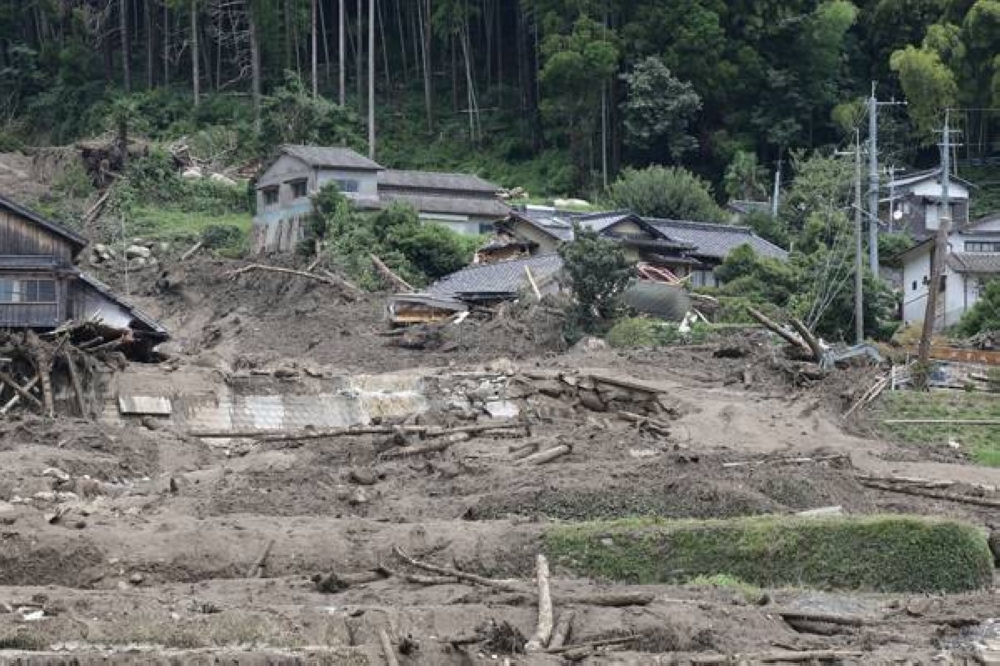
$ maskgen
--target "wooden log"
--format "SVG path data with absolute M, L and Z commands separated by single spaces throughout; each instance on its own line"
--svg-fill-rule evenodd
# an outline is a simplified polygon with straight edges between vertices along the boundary
M 521 460 L 524 464 L 539 465 L 547 463 L 571 452 L 572 452 L 572 446 L 568 444 L 562 444 L 555 447 L 527 456 Z
M 262 577 L 266 568 L 266 564 L 272 549 L 275 544 L 275 540 L 271 539 L 266 545 L 260 556 L 248 571 L 246 578 L 257 578 Z
M 197 430 L 188 432 L 189 436 L 200 438 L 246 438 L 269 442 L 300 441 L 333 437 L 378 434 L 392 434 L 396 432 L 421 435 L 425 437 L 437 437 L 460 433 L 478 433 L 493 430 L 503 430 L 528 427 L 528 423 L 523 421 L 483 423 L 445 428 L 426 426 L 396 425 L 356 426 L 288 432 L 269 430 L 246 430 L 242 431 L 208 430 Z
M 261 271 L 292 275 L 306 278 L 334 286 L 339 286 L 336 282 L 324 276 L 297 270 L 260 264 L 252 264 L 226 272 L 225 275 L 233 277 L 252 271 Z
M 522 594 L 528 594 L 527 589 L 520 581 L 491 579 L 454 569 L 416 560 L 407 554 L 399 546 L 394 546 L 394 553 L 402 560 L 411 566 L 442 576 L 450 576 L 462 581 L 515 593 Z
M 536 282 L 529 266 L 525 265 L 524 270 L 528 281 L 537 300 L 541 301 L 542 296 L 538 286 Z
M 731 655 L 720 654 L 702 655 L 692 655 L 689 660 L 693 666 L 707 666 L 719 664 L 758 663 L 771 663 L 778 662 L 797 663 L 817 661 L 838 661 L 846 659 L 855 659 L 862 656 L 863 652 L 851 651 L 823 650 L 797 651 L 779 651 L 756 653 L 742 653 Z
M 366 292 L 352 282 L 326 269 L 321 269 L 321 273 L 330 280 L 335 283 L 343 289 L 342 295 L 347 300 L 352 302 L 357 300 L 357 297 Z
M 620 645 L 636 641 L 641 637 L 637 635 L 619 637 L 590 641 L 577 644 L 565 645 L 561 647 L 548 649 L 545 652 L 549 654 L 564 654 L 568 652 L 585 649 L 590 650 L 600 647 Z
M 322 575 L 315 579 L 317 587 L 320 591 L 333 592 L 339 591 L 354 586 L 367 584 L 385 579 L 389 574 L 380 568 L 374 570 L 340 574 L 333 572 Z
M 458 579 L 452 576 L 428 576 L 398 571 L 385 566 L 384 564 L 380 564 L 376 569 L 383 575 L 400 578 L 411 583 L 423 585 L 431 585 L 452 584 L 459 583 Z
M 538 616 L 535 633 L 525 646 L 525 652 L 539 652 L 547 646 L 553 630 L 553 613 L 552 602 L 549 585 L 549 568 L 547 559 L 544 554 L 538 554 L 536 558 L 536 570 L 538 593 Z
M 572 629 L 572 624 L 575 618 L 575 611 L 571 610 L 566 610 L 561 613 L 554 627 L 548 646 L 549 649 L 556 649 L 562 647 L 570 637 Z
M 387 666 L 399 666 L 395 653 L 395 649 L 386 630 L 381 627 L 378 631 L 381 648 L 386 661 Z
M 783 339 L 787 342 L 804 350 L 810 352 L 812 351 L 807 343 L 803 340 L 786 331 L 778 324 L 756 309 L 748 307 L 747 310 L 750 315 L 768 329 Z
M 182 254 L 179 261 L 185 261 L 199 251 L 203 246 L 204 242 L 199 240 L 195 244 Z
M 555 595 L 554 600 L 557 604 L 576 605 L 586 605 L 610 607 L 646 606 L 653 602 L 656 598 L 656 594 L 645 592 L 609 592 L 587 593 L 572 595 Z
M 749 461 L 738 461 L 722 463 L 722 468 L 753 467 L 771 464 L 777 465 L 784 464 L 793 464 L 816 463 L 827 462 L 844 459 L 849 459 L 849 455 L 842 453 L 821 456 L 805 457 L 791 457 L 771 458 Z
M 886 425 L 955 425 L 988 426 L 993 427 L 1000 426 L 1000 419 L 940 419 L 918 418 L 908 418 L 906 419 L 886 419 L 881 422 Z
M 824 351 L 818 340 L 806 326 L 797 318 L 792 317 L 789 321 L 805 342 L 815 361 L 820 362 L 824 356 Z
M 867 487 L 896 493 L 949 501 L 993 508 L 1000 508 L 1000 499 L 993 499 L 950 493 L 924 488 L 859 479 L 859 483 Z
M 369 254 L 370 258 L 376 271 L 385 281 L 396 289 L 406 293 L 411 293 L 415 291 L 413 287 L 394 272 L 375 254 Z
M 78 409 L 82 418 L 87 418 L 88 412 L 85 397 L 79 376 L 76 369 L 74 360 L 69 350 L 63 350 L 62 355 L 67 367 L 71 383 L 73 388 Z
M 386 460 L 411 457 L 444 451 L 456 443 L 469 440 L 472 436 L 468 433 L 455 433 L 430 444 L 397 448 L 386 452 L 380 455 L 381 459 Z
M 817 622 L 854 627 L 859 627 L 863 626 L 867 623 L 866 619 L 858 616 L 816 613 L 806 611 L 786 610 L 780 610 L 774 612 L 788 622 L 797 620 L 811 622 Z
M 30 403 L 38 409 L 42 411 L 43 407 L 42 402 L 25 388 L 19 385 L 14 378 L 5 373 L 0 370 L 0 381 L 13 389 L 18 396 Z M 26 386 L 31 387 L 37 384 L 41 379 L 40 375 L 36 375 Z

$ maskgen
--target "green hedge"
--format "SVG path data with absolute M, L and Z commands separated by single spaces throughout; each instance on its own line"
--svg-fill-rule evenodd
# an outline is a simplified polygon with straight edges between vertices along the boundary
M 560 565 L 584 576 L 631 583 L 683 582 L 699 576 L 726 574 L 761 587 L 799 586 L 804 587 L 895 592 L 953 592 L 983 588 L 992 584 L 993 562 L 984 532 L 959 522 L 912 517 L 880 516 L 857 518 L 813 518 L 763 517 L 702 521 L 673 521 L 638 519 L 555 527 L 546 533 L 546 552 Z

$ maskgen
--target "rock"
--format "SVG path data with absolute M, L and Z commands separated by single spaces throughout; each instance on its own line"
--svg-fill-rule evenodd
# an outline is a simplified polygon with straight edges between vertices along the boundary
M 367 504 L 369 502 L 369 498 L 362 488 L 358 488 L 349 496 L 348 503 L 353 506 L 359 506 Z
M 71 478 L 69 474 L 58 468 L 54 467 L 49 467 L 42 471 L 42 476 L 52 477 L 62 482 L 68 482 Z
M 313 296 L 307 296 L 298 301 L 295 305 L 294 308 L 295 313 L 301 315 L 312 313 L 319 307 L 318 301 Z
M 102 255 L 108 254 L 109 249 L 107 245 L 102 243 L 97 243 L 92 246 L 92 251 L 97 254 Z
M 150 416 L 142 416 L 141 422 L 144 427 L 149 430 L 155 431 L 160 429 L 162 424 L 156 417 Z
M 236 181 L 223 174 L 219 173 L 213 173 L 209 176 L 209 180 L 212 182 L 229 186 L 234 187 L 238 185 Z
M 995 530 L 991 532 L 989 539 L 989 546 L 994 558 L 995 564 L 1000 567 L 1000 530 Z
M 591 353 L 607 349 L 608 347 L 607 343 L 603 340 L 595 337 L 588 336 L 583 338 L 574 345 L 571 350 L 572 351 L 584 353 Z
M 538 392 L 551 397 L 560 397 L 568 387 L 559 380 L 557 379 L 540 379 L 533 382 L 534 386 Z
M 141 585 L 144 581 L 144 576 L 140 573 L 137 572 L 130 575 L 129 579 L 129 583 L 133 585 Z
M 192 180 L 202 179 L 204 175 L 201 169 L 197 166 L 193 166 L 187 168 L 182 172 L 181 177 L 185 179 Z
M 493 401 L 488 401 L 485 406 L 486 411 L 491 417 L 503 419 L 515 418 L 521 413 L 516 403 L 508 400 L 495 400 Z
M 603 412 L 607 409 L 605 404 L 596 392 L 588 390 L 580 390 L 578 393 L 578 397 L 581 405 L 592 411 Z
M 369 486 L 376 484 L 379 479 L 377 473 L 371 469 L 363 468 L 357 468 L 350 472 L 348 477 L 350 482 L 360 485 Z
M 152 251 L 149 248 L 142 245 L 132 244 L 126 249 L 125 254 L 126 258 L 130 259 L 137 258 L 147 259 L 152 255 Z

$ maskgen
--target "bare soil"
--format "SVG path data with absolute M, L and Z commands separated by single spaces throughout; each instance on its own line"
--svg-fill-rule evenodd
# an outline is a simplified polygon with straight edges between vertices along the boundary
M 318 589 L 313 577 L 404 568 L 393 553 L 396 546 L 421 559 L 489 577 L 531 580 L 544 527 L 556 521 L 651 515 L 692 519 L 795 512 L 836 505 L 849 514 L 910 513 L 958 518 L 987 528 L 997 520 L 994 508 L 871 490 L 858 482 L 857 472 L 914 476 L 999 486 L 1000 470 L 975 466 L 952 450 L 912 449 L 851 433 L 838 414 L 864 392 L 874 374 L 868 367 L 839 370 L 822 380 L 808 379 L 765 334 L 746 334 L 700 346 L 622 353 L 587 343 L 566 351 L 557 335 L 559 320 L 545 308 L 514 307 L 500 322 L 469 318 L 432 349 L 402 349 L 388 336 L 380 294 L 349 303 L 329 284 L 266 273 L 226 276 L 239 263 L 201 257 L 129 277 L 135 300 L 174 332 L 164 369 L 183 363 L 208 365 L 232 372 L 278 364 L 321 365 L 364 374 L 430 367 L 439 376 L 490 368 L 511 373 L 593 369 L 654 382 L 667 390 L 658 419 L 669 424 L 670 435 L 654 434 L 613 414 L 540 397 L 528 431 L 472 437 L 434 454 L 389 460 L 383 435 L 317 438 L 302 442 L 214 443 L 171 430 L 23 417 L 0 423 L 0 658 L 25 657 L 24 663 L 93 663 L 122 651 L 187 663 L 222 656 L 245 663 L 383 664 L 378 631 L 387 630 L 401 664 L 560 664 L 562 656 L 504 651 L 534 632 L 536 611 L 533 598 L 464 583 L 421 585 L 393 575 L 333 592 Z M 922 597 L 786 589 L 750 594 L 742 589 L 678 584 L 613 589 L 653 593 L 651 604 L 618 608 L 576 603 L 571 644 L 636 633 L 635 642 L 589 653 L 585 664 L 660 664 L 678 656 L 824 649 L 858 652 L 857 661 L 975 656 L 978 643 L 999 637 L 995 591 Z M 795 630 L 777 612 L 791 610 L 862 617 L 862 625 Z M 567 609 L 557 598 L 612 589 L 606 582 L 577 579 L 558 569 L 552 573 L 557 615 Z M 570 442 L 573 452 L 547 465 L 524 465 L 511 450 L 531 441 L 547 447 Z M 483 640 L 459 647 L 446 640 L 478 632 Z M 420 422 L 451 425 L 448 414 L 430 414 Z M 121 275 L 102 275 L 121 288 Z M 824 461 L 781 462 L 800 456 Z M 261 576 L 255 566 L 267 552 Z

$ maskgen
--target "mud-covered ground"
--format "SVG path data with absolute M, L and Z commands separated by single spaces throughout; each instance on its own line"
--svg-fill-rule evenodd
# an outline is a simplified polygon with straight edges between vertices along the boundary
M 384 664 L 378 631 L 386 630 L 400 664 L 560 664 L 564 656 L 511 651 L 533 633 L 537 617 L 533 598 L 462 582 L 427 585 L 391 574 L 409 570 L 394 553 L 397 546 L 414 557 L 485 576 L 530 581 L 545 526 L 562 521 L 645 515 L 687 518 L 782 514 L 838 505 L 848 514 L 911 513 L 958 518 L 986 528 L 998 521 L 995 508 L 874 490 L 859 483 L 858 474 L 897 475 L 999 486 L 1000 470 L 976 467 L 952 449 L 912 448 L 851 435 L 838 415 L 867 388 L 874 372 L 863 368 L 839 371 L 821 381 L 810 380 L 763 334 L 747 334 L 702 346 L 622 354 L 592 344 L 561 350 L 550 313 L 522 308 L 500 322 L 466 321 L 435 350 L 402 349 L 387 335 L 379 297 L 349 303 L 323 282 L 257 273 L 229 278 L 233 262 L 203 257 L 133 280 L 136 301 L 174 330 L 170 363 L 205 363 L 233 370 L 278 362 L 312 363 L 369 373 L 423 367 L 440 376 L 490 367 L 510 372 L 594 369 L 655 382 L 666 390 L 660 400 L 669 434 L 644 429 L 616 414 L 541 398 L 527 429 L 473 436 L 435 454 L 393 459 L 384 435 L 316 438 L 300 442 L 248 442 L 199 439 L 180 431 L 19 417 L 0 424 L 0 649 L 33 651 L 36 663 L 57 663 L 69 655 L 96 660 L 111 651 L 167 655 L 182 661 L 224 654 L 252 664 L 297 659 L 318 663 Z M 576 611 L 570 644 L 637 634 L 636 640 L 587 655 L 585 664 L 667 664 L 665 654 L 688 656 L 804 650 L 844 650 L 852 661 L 975 655 L 977 643 L 997 638 L 998 599 L 993 591 L 947 596 L 854 594 L 792 589 L 756 591 L 695 585 L 615 586 L 614 592 L 651 592 L 651 604 L 620 607 L 558 601 L 612 589 L 606 582 L 577 579 L 556 568 L 552 580 L 557 612 Z M 779 615 L 790 610 L 860 617 L 858 626 L 793 627 Z M 569 443 L 573 452 L 543 466 L 519 463 L 517 449 L 530 441 L 544 448 Z M 334 573 L 344 580 L 381 567 L 382 574 L 340 589 L 313 580 Z

